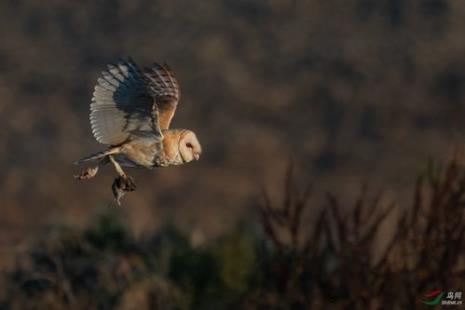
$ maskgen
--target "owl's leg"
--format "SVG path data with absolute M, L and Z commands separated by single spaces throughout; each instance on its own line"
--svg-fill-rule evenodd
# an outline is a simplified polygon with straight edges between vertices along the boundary
M 125 192 L 135 191 L 136 187 L 134 180 L 125 173 L 119 163 L 115 161 L 115 160 L 110 154 L 108 157 L 111 162 L 114 166 L 119 176 L 115 179 L 112 185 L 112 190 L 117 204 L 120 205 L 120 201 L 122 197 L 127 193 Z
M 88 168 L 84 170 L 78 175 L 74 175 L 74 178 L 81 180 L 89 179 L 95 177 L 100 167 L 102 167 L 108 163 L 109 161 L 107 157 L 105 157 L 99 161 L 97 166 L 91 167 Z

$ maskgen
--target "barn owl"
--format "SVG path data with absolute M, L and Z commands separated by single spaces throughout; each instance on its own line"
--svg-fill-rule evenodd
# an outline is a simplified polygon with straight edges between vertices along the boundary
M 110 64 L 97 80 L 90 108 L 90 121 L 93 135 L 99 143 L 108 145 L 107 149 L 78 160 L 74 164 L 79 164 L 90 161 L 98 162 L 96 166 L 88 168 L 75 177 L 80 180 L 93 178 L 101 167 L 109 163 L 113 165 L 118 175 L 114 182 L 112 187 L 116 202 L 120 205 L 120 199 L 125 192 L 135 190 L 135 184 L 132 178 L 125 173 L 122 167 L 139 167 L 151 169 L 155 167 L 165 167 L 187 163 L 198 159 L 203 151 L 194 131 L 184 129 L 168 129 L 176 110 L 180 96 L 179 85 L 172 71 L 167 66 L 156 63 L 141 70 L 131 59 L 119 60 L 114 64 Z

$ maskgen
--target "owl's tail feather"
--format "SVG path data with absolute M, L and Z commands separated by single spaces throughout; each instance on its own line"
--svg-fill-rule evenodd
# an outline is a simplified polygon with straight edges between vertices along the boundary
M 100 160 L 108 155 L 114 154 L 119 152 L 119 150 L 118 148 L 115 148 L 107 150 L 92 154 L 74 162 L 73 163 L 73 164 L 78 165 L 88 161 Z

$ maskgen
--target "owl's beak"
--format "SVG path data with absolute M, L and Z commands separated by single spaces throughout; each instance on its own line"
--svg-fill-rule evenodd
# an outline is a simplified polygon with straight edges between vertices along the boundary
M 200 154 L 199 153 L 195 153 L 194 156 L 195 160 L 197 160 L 198 161 L 200 157 Z

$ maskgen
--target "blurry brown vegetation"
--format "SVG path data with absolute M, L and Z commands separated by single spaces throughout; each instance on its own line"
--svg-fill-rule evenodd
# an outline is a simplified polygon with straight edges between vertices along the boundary
M 422 298 L 425 293 L 434 289 L 463 291 L 465 271 L 465 172 L 454 159 L 442 171 L 431 164 L 423 176 L 419 177 L 409 205 L 386 204 L 380 194 L 371 195 L 366 188 L 351 207 L 344 206 L 344 202 L 330 195 L 322 208 L 312 204 L 309 186 L 303 191 L 296 182 L 292 167 L 288 168 L 282 203 L 274 204 L 266 193 L 262 203 L 258 205 L 259 216 L 215 240 L 199 245 L 171 225 L 136 239 L 127 229 L 119 214 L 112 208 L 99 217 L 94 225 L 83 230 L 66 227 L 52 227 L 29 251 L 28 259 L 3 276 L 0 307 L 18 309 L 37 307 L 47 309 L 229 309 L 237 308 L 254 309 L 423 309 Z M 395 229 L 387 236 L 382 236 L 382 227 L 396 211 Z M 311 209 L 318 210 L 319 214 L 312 223 L 305 216 Z M 254 229 L 255 219 L 260 219 L 261 230 Z

